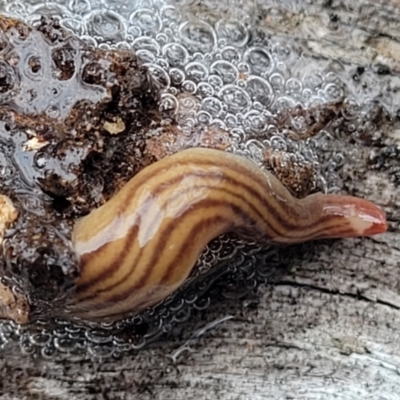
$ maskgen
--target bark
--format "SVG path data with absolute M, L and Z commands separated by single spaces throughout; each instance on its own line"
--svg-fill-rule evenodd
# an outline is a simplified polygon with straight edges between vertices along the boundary
M 367 198 L 384 207 L 388 214 L 390 228 L 388 233 L 375 238 L 323 242 L 299 246 L 290 251 L 290 260 L 285 269 L 272 270 L 268 282 L 239 299 L 228 299 L 192 316 L 188 322 L 177 326 L 172 335 L 146 349 L 117 359 L 55 362 L 43 359 L 21 356 L 18 345 L 8 346 L 0 360 L 1 376 L 1 399 L 43 398 L 48 399 L 280 399 L 400 399 L 400 341 L 399 220 L 400 190 L 392 181 L 393 170 L 399 162 L 395 159 L 391 168 L 372 169 L 365 160 L 358 171 L 348 170 L 344 185 L 348 191 Z M 303 13 L 286 13 L 287 23 L 270 24 L 268 29 L 305 42 L 310 56 L 336 60 L 353 67 L 384 63 L 392 71 L 387 80 L 395 82 L 400 71 L 399 30 L 400 3 L 395 0 L 377 3 L 373 1 L 333 0 L 322 6 L 304 6 Z M 382 146 L 398 145 L 399 137 L 395 125 L 388 125 Z M 337 20 L 339 30 L 347 32 L 342 40 L 332 38 L 326 28 L 326 21 Z M 370 154 L 371 147 L 360 145 L 362 154 Z M 211 323 L 209 330 L 197 331 Z

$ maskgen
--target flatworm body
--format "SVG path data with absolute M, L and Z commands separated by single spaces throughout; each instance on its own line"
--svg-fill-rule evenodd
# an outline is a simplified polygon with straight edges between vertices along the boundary
M 76 282 L 76 293 L 68 308 L 71 313 L 85 319 L 114 319 L 130 313 L 136 313 L 162 300 L 177 289 L 188 277 L 200 254 L 210 240 L 226 232 L 236 230 L 262 241 L 279 244 L 289 244 L 324 238 L 337 238 L 371 235 L 386 231 L 385 215 L 380 209 L 368 201 L 349 196 L 313 194 L 301 199 L 296 198 L 271 174 L 263 171 L 250 161 L 242 157 L 217 150 L 197 148 L 186 150 L 158 161 L 140 172 L 126 184 L 112 199 L 76 223 L 73 236 L 74 246 L 81 259 L 81 273 Z

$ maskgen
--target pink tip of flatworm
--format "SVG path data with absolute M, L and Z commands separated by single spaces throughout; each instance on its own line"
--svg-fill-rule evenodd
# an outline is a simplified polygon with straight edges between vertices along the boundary
M 370 236 L 386 232 L 388 227 L 385 213 L 377 206 L 369 201 L 357 197 L 340 195 L 328 195 L 329 199 L 324 206 L 325 212 L 330 215 L 334 215 L 344 217 L 350 224 L 350 229 L 346 232 L 341 231 L 341 237 L 362 236 Z
M 360 205 L 363 204 L 369 207 L 364 209 L 359 206 L 359 211 L 358 218 L 362 219 L 365 221 L 370 223 L 370 226 L 364 229 L 363 236 L 368 236 L 386 232 L 388 228 L 386 217 L 385 213 L 378 207 L 372 203 L 368 202 L 364 200 Z

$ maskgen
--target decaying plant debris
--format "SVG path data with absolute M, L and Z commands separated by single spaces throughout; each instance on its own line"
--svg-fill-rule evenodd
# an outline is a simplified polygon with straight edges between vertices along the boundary
M 36 30 L 17 20 L 0 17 L 0 160 L 2 169 L 0 192 L 9 197 L 20 215 L 12 228 L 6 231 L 1 260 L 1 274 L 16 280 L 23 290 L 39 300 L 58 299 L 77 274 L 78 262 L 69 241 L 72 221 L 103 203 L 133 175 L 152 160 L 144 154 L 146 132 L 160 121 L 157 105 L 157 88 L 153 85 L 147 72 L 133 52 L 93 49 L 61 28 L 56 20 L 43 18 Z

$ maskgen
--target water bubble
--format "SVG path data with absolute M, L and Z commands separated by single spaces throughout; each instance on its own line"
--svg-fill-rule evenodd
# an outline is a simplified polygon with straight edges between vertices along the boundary
M 224 47 L 228 44 L 227 43 L 226 39 L 218 39 L 217 43 L 217 47 L 219 48 L 223 48 Z M 215 56 L 216 59 L 220 59 L 222 57 L 220 53 L 218 51 Z
M 287 150 L 287 143 L 285 140 L 285 138 L 279 135 L 275 135 L 270 138 L 270 141 L 269 141 L 272 148 L 281 152 L 286 152 Z
M 238 47 L 242 47 L 246 45 L 249 39 L 249 34 L 247 29 L 243 23 L 238 20 L 229 19 L 231 20 L 222 19 L 217 22 L 216 27 L 216 33 L 220 39 L 224 39 L 232 45 Z
M 188 63 L 185 67 L 185 72 L 188 78 L 192 80 L 197 83 L 206 79 L 208 75 L 208 71 L 207 67 L 203 63 L 195 61 Z
M 85 332 L 85 336 L 91 343 L 100 344 L 108 343 L 112 342 L 113 338 L 106 331 L 99 329 L 90 329 Z
M 208 81 L 211 87 L 215 89 L 215 90 L 219 90 L 223 85 L 223 81 L 222 80 L 219 76 L 215 75 L 210 75 L 208 79 Z
M 189 57 L 189 55 L 187 49 L 181 45 L 176 43 L 169 43 L 162 48 L 162 53 L 163 55 L 172 67 L 177 67 L 186 65 L 188 61 Z
M 105 39 L 103 38 L 97 38 L 99 39 L 99 43 L 98 48 L 102 50 L 107 51 L 111 50 L 111 48 L 112 48 L 110 43 L 102 42 L 101 41 Z
M 80 38 L 83 42 L 91 48 L 96 48 L 98 45 L 98 43 L 96 39 L 89 35 L 81 35 Z
M 200 123 L 204 125 L 208 125 L 210 124 L 212 119 L 211 114 L 205 111 L 201 111 L 197 114 L 197 118 Z
M 112 11 L 108 10 L 109 11 L 96 11 L 92 13 L 87 17 L 86 22 L 86 26 L 89 34 L 101 38 L 105 41 L 108 40 L 123 40 L 126 35 L 126 24 L 123 18 L 118 14 Z
M 169 72 L 170 77 L 173 85 L 180 85 L 185 79 L 185 73 L 181 70 L 177 68 L 171 68 Z
M 197 20 L 191 20 L 193 21 L 188 21 L 182 24 L 179 29 L 180 38 L 183 45 L 185 45 L 188 50 L 192 52 L 200 52 L 204 53 L 211 52 L 214 50 L 216 43 L 216 34 L 212 26 L 207 23 L 203 21 Z
M 155 55 L 151 52 L 147 50 L 138 50 L 136 53 L 140 59 L 142 61 L 146 63 L 154 63 L 156 59 Z
M 256 101 L 267 107 L 271 104 L 274 95 L 272 87 L 268 81 L 260 77 L 256 76 L 250 76 L 247 80 L 247 91 L 251 97 L 254 103 Z
M 288 96 L 284 95 L 285 96 L 281 96 L 277 97 L 274 103 L 274 107 L 279 111 L 286 110 L 294 109 L 298 103 L 292 96 Z
M 317 96 L 314 96 L 314 92 L 310 89 L 308 88 L 304 88 L 302 92 L 302 96 L 307 100 L 307 104 L 310 105 L 316 102 L 318 98 Z
M 321 74 L 313 72 L 303 77 L 302 81 L 305 87 L 307 87 L 313 90 L 321 88 L 323 83 L 323 79 L 321 75 Z
M 284 90 L 285 82 L 285 78 L 279 73 L 274 73 L 270 75 L 269 80 L 270 83 L 273 89 L 277 92 L 283 92 Z
M 342 88 L 339 84 L 333 83 L 329 83 L 324 87 L 324 91 L 326 95 L 327 100 L 329 101 L 338 100 L 342 98 L 343 96 L 343 92 Z
M 275 70 L 284 75 L 289 75 L 288 66 L 285 62 L 280 61 L 276 61 L 275 66 Z
M 29 336 L 29 338 L 32 344 L 39 346 L 44 346 L 48 344 L 51 340 L 51 335 L 47 333 L 35 333 Z
M 147 50 L 147 51 L 152 53 L 155 57 L 159 55 L 160 51 L 160 47 L 156 40 L 145 36 L 142 36 L 135 39 L 132 44 L 132 47 L 137 50 Z
M 183 114 L 189 116 L 195 115 L 195 110 L 201 107 L 200 106 L 198 99 L 196 97 L 188 95 L 185 95 L 180 97 L 179 107 L 179 111 L 183 111 Z
M 208 97 L 204 99 L 203 98 L 201 105 L 202 110 L 206 111 L 212 116 L 216 118 L 221 116 L 224 110 L 223 103 L 219 100 L 214 97 Z
M 127 28 L 127 32 L 130 37 L 135 38 L 142 36 L 142 30 L 137 26 L 130 26 Z
M 232 129 L 236 127 L 238 124 L 238 122 L 236 116 L 233 114 L 227 113 L 224 120 L 226 125 L 228 129 Z
M 227 104 L 229 111 L 233 113 L 241 112 L 245 112 L 249 108 L 251 104 L 251 100 L 249 96 L 246 91 L 234 85 L 226 85 L 219 91 L 218 96 L 221 100 L 222 98 L 226 105 Z
M 221 60 L 222 61 L 217 61 L 213 63 L 210 67 L 210 72 L 220 76 L 224 84 L 234 83 L 236 80 L 238 76 L 238 72 L 237 68 L 227 61 Z
M 227 47 L 223 47 L 219 52 L 222 58 L 232 63 L 238 63 L 241 59 L 241 52 L 238 51 L 235 47 L 231 46 L 225 46 Z
M 245 52 L 244 59 L 250 66 L 250 67 L 254 74 L 264 75 L 268 74 L 272 70 L 273 66 L 272 58 L 269 52 L 264 48 L 256 46 L 249 49 Z
M 159 90 L 168 88 L 170 85 L 170 78 L 166 71 L 162 68 L 154 64 L 144 64 L 149 70 L 153 78 L 153 82 L 155 85 Z
M 74 347 L 75 341 L 67 337 L 63 338 L 55 338 L 53 342 L 53 344 L 56 350 L 60 352 L 65 353 L 69 352 Z
M 327 72 L 327 73 L 324 78 L 325 82 L 336 83 L 336 84 L 340 84 L 341 81 L 339 77 L 335 72 L 331 71 Z
M 162 68 L 166 71 L 167 74 L 168 72 L 169 65 L 167 61 L 162 58 L 157 58 L 156 60 L 156 64 Z
M 20 18 L 29 14 L 29 10 L 27 9 L 28 5 L 21 2 L 9 2 L 11 3 L 6 2 L 5 7 L 5 11 L 7 14 L 14 15 L 18 15 Z
M 214 94 L 214 90 L 212 86 L 208 83 L 204 82 L 200 82 L 197 86 L 197 94 L 198 94 L 202 97 L 213 96 Z
M 226 130 L 227 128 L 225 122 L 223 120 L 216 118 L 217 119 L 213 119 L 210 125 L 210 128 L 213 129 L 222 130 Z
M 252 110 L 245 114 L 243 119 L 244 121 L 244 126 L 246 130 L 246 131 L 254 133 L 260 133 L 265 131 L 267 127 L 267 123 L 266 119 L 264 115 L 258 111 L 254 110 Z
M 173 321 L 177 323 L 182 323 L 188 320 L 191 314 L 191 312 L 190 308 L 183 308 L 183 309 L 173 314 Z
M 90 2 L 89 0 L 70 0 L 68 5 L 71 11 L 76 14 L 81 14 L 85 13 L 89 11 L 91 7 Z
M 282 41 L 277 43 L 273 46 L 272 52 L 281 60 L 289 60 L 293 52 L 292 47 L 292 46 L 285 42 Z
M 202 298 L 198 300 L 198 301 L 194 303 L 194 308 L 197 310 L 203 310 L 207 309 L 210 305 L 210 298 L 206 297 L 208 298 Z
M 168 6 L 163 6 L 160 11 L 160 14 L 161 18 L 169 23 L 173 22 L 177 24 L 181 19 L 181 14 L 179 10 L 175 7 L 167 5 Z
M 129 20 L 132 25 L 140 27 L 143 32 L 145 33 L 149 32 L 154 33 L 158 32 L 161 28 L 161 21 L 159 16 L 149 9 L 141 9 L 132 13 Z
M 197 89 L 197 87 L 196 83 L 190 80 L 186 80 L 182 83 L 182 87 L 185 92 L 192 94 L 196 93 Z
M 57 119 L 60 117 L 61 113 L 60 109 L 55 105 L 51 105 L 45 110 L 45 114 L 49 117 L 53 119 Z
M 299 79 L 295 78 L 291 78 L 286 81 L 285 88 L 288 93 L 299 92 L 301 92 L 302 88 L 302 84 Z
M 171 95 L 178 96 L 180 93 L 180 91 L 178 87 L 170 86 L 168 89 L 168 93 L 173 94 Z
M 175 113 L 178 108 L 178 101 L 176 97 L 171 94 L 167 93 L 163 93 L 161 96 L 160 103 L 160 110 L 168 112 L 172 114 Z

